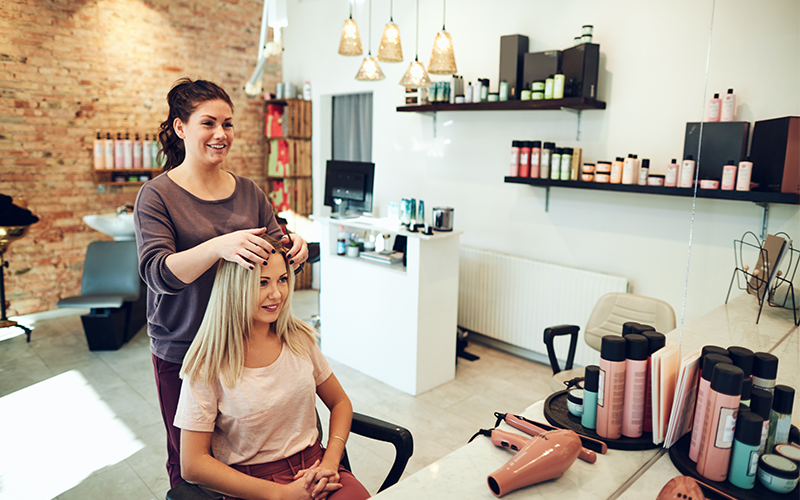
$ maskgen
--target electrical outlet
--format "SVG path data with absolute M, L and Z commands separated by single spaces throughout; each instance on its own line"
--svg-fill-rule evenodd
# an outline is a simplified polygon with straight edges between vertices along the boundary
M 97 187 L 97 193 L 100 194 L 104 194 L 106 190 L 106 186 L 103 184 L 98 184 Z

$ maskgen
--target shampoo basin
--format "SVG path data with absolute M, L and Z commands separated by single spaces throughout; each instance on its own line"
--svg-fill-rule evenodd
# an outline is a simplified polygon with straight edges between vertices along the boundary
M 83 221 L 91 228 L 110 236 L 116 241 L 126 241 L 135 239 L 133 213 L 122 213 L 120 214 L 112 213 L 96 215 L 88 215 L 83 217 Z

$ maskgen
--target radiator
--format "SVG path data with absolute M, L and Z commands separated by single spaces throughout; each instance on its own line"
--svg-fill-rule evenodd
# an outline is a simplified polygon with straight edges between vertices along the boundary
M 546 356 L 547 352 L 543 340 L 544 328 L 565 324 L 573 324 L 582 327 L 576 352 L 575 363 L 582 366 L 599 363 L 599 353 L 588 346 L 583 339 L 583 331 L 596 302 L 607 292 L 627 292 L 627 279 L 619 277 L 519 258 L 498 253 L 461 246 L 460 255 L 459 284 L 458 325 L 469 331 Z M 559 359 L 566 359 L 569 343 L 568 337 L 558 337 L 555 344 Z

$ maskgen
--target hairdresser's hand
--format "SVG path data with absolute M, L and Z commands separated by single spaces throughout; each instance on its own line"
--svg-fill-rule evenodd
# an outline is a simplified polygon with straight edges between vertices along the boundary
M 267 232 L 265 227 L 253 229 L 241 230 L 222 235 L 212 239 L 214 243 L 214 248 L 219 258 L 236 263 L 248 269 L 253 269 L 253 263 L 265 264 L 274 251 L 271 245 L 259 236 Z
M 287 255 L 289 259 L 289 263 L 293 269 L 296 269 L 299 265 L 307 260 L 308 256 L 308 247 L 306 242 L 301 237 L 296 234 L 292 234 L 288 236 L 284 235 L 281 239 L 281 243 L 286 247 L 288 247 L 291 241 L 291 247 Z

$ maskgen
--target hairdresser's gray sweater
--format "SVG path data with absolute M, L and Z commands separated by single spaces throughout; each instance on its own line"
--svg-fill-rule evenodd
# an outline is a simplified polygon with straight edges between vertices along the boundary
M 171 254 L 186 250 L 217 236 L 238 230 L 267 227 L 267 233 L 277 238 L 281 238 L 281 231 L 265 195 L 255 182 L 235 175 L 236 187 L 232 196 L 223 200 L 208 201 L 197 198 L 163 174 L 145 183 L 137 196 L 134 217 L 139 258 L 139 273 L 148 286 L 147 307 L 148 333 L 151 339 L 151 350 L 158 358 L 175 363 L 182 363 L 185 354 L 199 327 L 209 300 L 217 266 L 211 267 L 191 284 L 182 283 L 166 266 L 166 258 Z

